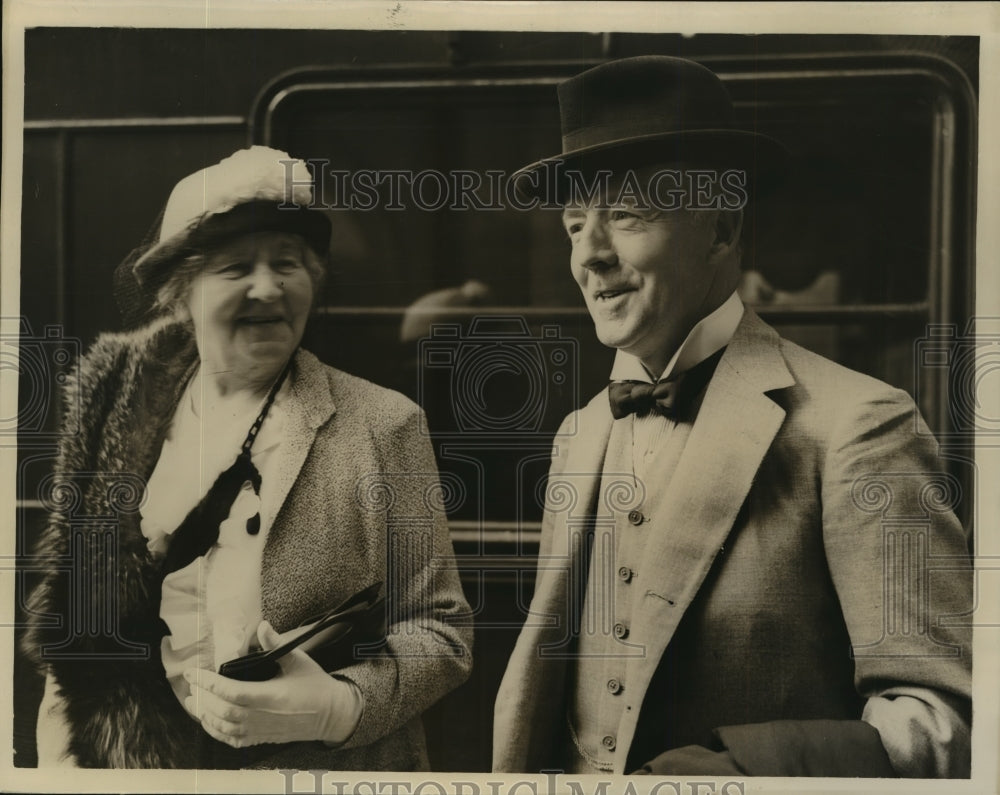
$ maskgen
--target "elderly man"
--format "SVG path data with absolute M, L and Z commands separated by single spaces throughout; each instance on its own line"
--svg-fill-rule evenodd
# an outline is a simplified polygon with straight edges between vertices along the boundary
M 970 769 L 970 636 L 959 617 L 971 611 L 971 575 L 964 532 L 947 505 L 931 504 L 926 496 L 946 482 L 934 443 L 908 395 L 786 342 L 738 299 L 742 200 L 748 185 L 781 165 L 784 150 L 773 139 L 731 127 L 732 103 L 715 74 L 689 61 L 652 55 L 603 64 L 560 85 L 564 153 L 523 169 L 516 177 L 522 192 L 561 203 L 571 250 L 570 264 L 602 343 L 617 349 L 609 388 L 566 419 L 555 439 L 534 598 L 496 700 L 494 770 L 720 775 L 968 777 Z M 885 524 L 879 500 L 890 500 L 917 523 L 904 527 Z M 934 572 L 930 560 L 949 560 L 949 572 Z

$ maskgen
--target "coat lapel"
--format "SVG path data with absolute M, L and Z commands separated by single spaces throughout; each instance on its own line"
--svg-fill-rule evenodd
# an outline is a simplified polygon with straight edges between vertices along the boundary
M 579 425 L 572 432 L 554 439 L 555 455 L 565 455 L 565 464 L 557 475 L 551 478 L 548 487 L 547 509 L 554 513 L 555 530 L 552 552 L 553 558 L 567 555 L 571 529 L 592 518 L 613 421 L 608 404 L 607 392 L 603 391 L 578 413 Z
M 566 663 L 573 651 L 571 631 L 575 617 L 580 614 L 587 559 L 581 544 L 592 518 L 612 422 L 606 391 L 596 397 L 576 415 L 578 425 L 554 437 L 553 466 L 547 487 L 545 520 L 534 594 L 526 621 L 510 659 L 496 698 L 493 767 L 495 771 L 518 772 L 551 766 L 553 752 L 565 730 Z
M 602 469 L 612 425 L 606 392 L 602 392 L 578 414 L 579 425 L 574 434 L 555 438 L 557 449 L 565 444 L 565 465 L 548 483 L 546 504 L 554 525 L 551 550 L 539 559 L 538 584 L 537 588 L 539 609 L 562 616 L 557 641 L 548 644 L 549 652 L 558 656 L 566 653 L 570 639 L 567 628 L 575 631 L 583 608 L 582 597 L 586 587 L 589 565 L 587 535 L 593 523 Z M 542 655 L 547 653 L 543 646 Z
M 670 484 L 644 554 L 640 580 L 643 584 L 642 596 L 633 613 L 633 638 L 646 646 L 646 655 L 628 660 L 626 680 L 633 684 L 637 700 L 634 710 L 626 711 L 620 731 L 616 767 L 624 765 L 638 718 L 642 697 L 678 624 L 697 593 L 716 556 L 732 528 L 757 471 L 783 421 L 786 412 L 765 394 L 795 383 L 780 352 L 778 335 L 751 311 L 747 310 L 705 393 L 704 400 Z
M 310 451 L 318 430 L 336 411 L 330 392 L 330 388 L 321 363 L 309 352 L 300 349 L 296 356 L 291 387 L 291 398 L 286 405 L 286 419 L 282 443 L 278 449 L 277 476 L 275 487 L 275 508 L 271 518 L 272 523 L 278 515 Z

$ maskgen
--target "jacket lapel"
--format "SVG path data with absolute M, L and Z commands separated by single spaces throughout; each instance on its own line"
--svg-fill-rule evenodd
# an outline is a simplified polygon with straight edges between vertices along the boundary
M 610 413 L 606 389 L 596 396 L 578 415 L 579 426 L 564 436 L 557 436 L 554 442 L 556 455 L 565 455 L 565 463 L 558 474 L 551 478 L 548 487 L 547 508 L 554 513 L 555 530 L 551 555 L 557 558 L 567 554 L 570 530 L 593 518 L 594 510 L 613 420 Z
M 271 518 L 272 523 L 278 515 L 310 451 L 318 430 L 335 412 L 335 407 L 323 366 L 315 356 L 301 349 L 297 354 L 292 375 L 291 398 L 286 405 L 286 420 L 282 442 L 277 451 L 278 459 L 276 468 L 277 478 L 275 485 L 275 508 Z
M 499 689 L 495 705 L 493 770 L 515 772 L 543 768 L 552 764 L 552 754 L 565 730 L 566 663 L 573 651 L 572 627 L 582 608 L 581 601 L 587 574 L 587 559 L 583 544 L 592 519 L 612 422 L 606 390 L 575 415 L 578 424 L 555 436 L 552 473 L 547 484 L 545 526 L 538 560 L 536 584 L 527 619 L 517 641 Z
M 632 629 L 635 640 L 645 645 L 646 655 L 628 660 L 626 677 L 638 699 L 632 710 L 626 711 L 620 728 L 616 766 L 623 768 L 635 729 L 642 698 L 666 648 L 732 528 L 757 471 L 783 421 L 786 412 L 765 394 L 795 383 L 780 352 L 778 335 L 751 311 L 747 310 L 705 393 L 704 400 L 662 504 L 664 509 L 654 520 L 656 524 L 645 551 L 640 578 L 643 587 L 641 600 L 635 604 Z
M 564 654 L 570 641 L 567 629 L 576 631 L 583 607 L 582 596 L 585 591 L 589 569 L 588 534 L 593 525 L 599 490 L 603 465 L 612 426 L 612 421 L 606 391 L 595 397 L 578 415 L 579 425 L 573 434 L 555 438 L 557 448 L 565 445 L 565 466 L 549 480 L 546 500 L 547 510 L 553 513 L 554 529 L 551 548 L 546 555 L 540 551 L 537 592 L 539 608 L 550 614 L 562 615 L 557 641 L 548 645 L 552 654 Z M 544 645 L 541 654 L 547 654 Z

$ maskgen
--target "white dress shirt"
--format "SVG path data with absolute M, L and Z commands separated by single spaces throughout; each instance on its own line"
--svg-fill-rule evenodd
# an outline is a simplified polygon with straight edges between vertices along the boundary
M 659 380 L 667 380 L 671 375 L 685 372 L 711 356 L 727 345 L 732 338 L 743 316 L 744 306 L 735 291 L 723 304 L 695 325 L 669 361 Z M 645 482 L 647 473 L 654 464 L 657 451 L 663 449 L 676 425 L 676 421 L 651 411 L 643 417 L 629 415 L 633 425 L 633 472 L 638 480 Z M 657 382 L 636 356 L 619 350 L 616 355 L 610 377 L 611 381 L 634 380 L 653 384 Z

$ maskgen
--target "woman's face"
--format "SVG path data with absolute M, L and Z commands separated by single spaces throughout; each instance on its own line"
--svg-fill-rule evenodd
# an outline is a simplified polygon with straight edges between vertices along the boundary
M 304 260 L 304 242 L 298 235 L 279 232 L 261 232 L 241 236 L 208 253 L 204 267 L 193 280 L 186 305 L 194 326 L 195 337 L 202 364 L 210 374 L 221 376 L 234 388 L 267 386 L 281 371 L 301 340 L 314 297 L 313 283 Z

